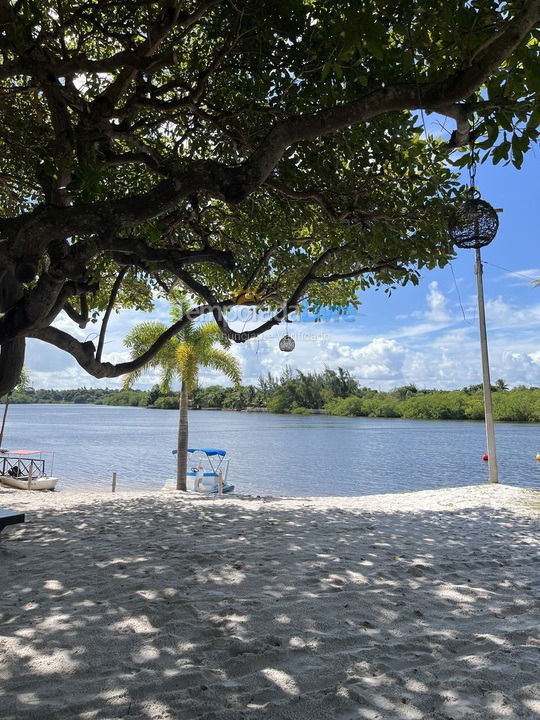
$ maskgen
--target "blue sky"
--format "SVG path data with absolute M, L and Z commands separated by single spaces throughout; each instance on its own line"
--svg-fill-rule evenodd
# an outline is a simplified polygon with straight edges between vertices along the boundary
M 315 325 L 307 316 L 288 326 L 297 346 L 293 353 L 285 354 L 278 350 L 279 338 L 284 332 L 284 326 L 261 338 L 233 349 L 243 364 L 245 382 L 255 382 L 261 374 L 279 371 L 287 365 L 308 371 L 340 366 L 349 369 L 362 384 L 381 389 L 413 382 L 420 387 L 457 388 L 481 381 L 477 323 L 474 251 L 461 250 L 451 267 L 424 272 L 419 286 L 400 288 L 389 298 L 382 292 L 371 291 L 363 295 L 361 309 L 345 318 L 333 317 Z M 529 153 L 521 170 L 485 164 L 479 167 L 477 181 L 484 198 L 497 208 L 502 208 L 499 232 L 492 244 L 483 251 L 484 277 L 492 378 L 502 377 L 510 384 L 540 385 L 540 288 L 532 287 L 530 279 L 540 278 L 540 255 L 538 251 L 540 219 L 540 165 L 537 148 Z M 35 387 L 119 386 L 120 380 L 99 381 L 86 374 L 69 355 L 37 341 L 29 341 L 26 363 Z M 146 316 L 133 312 L 127 312 L 112 318 L 105 358 L 115 361 L 127 358 L 121 339 L 130 328 Z M 65 317 L 58 324 L 86 339 L 89 330 L 81 331 Z M 202 376 L 203 384 L 219 383 L 223 378 L 211 373 Z M 156 307 L 155 318 L 166 319 L 166 305 L 162 303 Z M 157 378 L 148 374 L 138 386 L 149 387 Z

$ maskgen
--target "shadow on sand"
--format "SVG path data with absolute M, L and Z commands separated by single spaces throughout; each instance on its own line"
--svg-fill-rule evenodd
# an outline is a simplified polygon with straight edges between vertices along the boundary
M 32 511 L 26 527 L 7 530 L 0 546 L 0 717 L 4 720 L 98 718 L 302 719 L 359 718 L 461 720 L 532 718 L 540 709 L 538 619 L 538 549 L 535 519 L 504 511 L 494 513 L 486 508 L 438 512 L 373 512 L 348 509 L 346 502 L 328 509 L 284 501 L 186 502 L 173 495 L 139 498 L 118 497 L 99 504 L 84 502 L 69 508 Z

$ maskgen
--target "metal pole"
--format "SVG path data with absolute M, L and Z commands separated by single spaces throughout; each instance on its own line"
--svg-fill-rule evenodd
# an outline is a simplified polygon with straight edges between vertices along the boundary
M 484 300 L 483 281 L 483 270 L 480 249 L 476 247 L 476 258 L 475 271 L 477 282 L 480 340 L 482 361 L 483 383 L 485 418 L 489 472 L 489 483 L 498 483 L 498 476 L 495 435 L 493 418 L 492 399 L 487 338 Z
M 0 449 L 2 446 L 3 441 L 6 419 L 8 410 L 10 402 L 11 395 L 12 394 L 8 393 L 5 398 L 5 404 L 2 423 L 0 431 Z

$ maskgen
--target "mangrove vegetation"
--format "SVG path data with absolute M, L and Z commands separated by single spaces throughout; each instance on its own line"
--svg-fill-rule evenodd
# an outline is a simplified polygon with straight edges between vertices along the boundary
M 247 410 L 277 413 L 308 414 L 317 411 L 339 416 L 356 417 L 462 420 L 482 420 L 484 416 L 482 385 L 473 385 L 457 390 L 420 389 L 411 384 L 384 391 L 377 390 L 360 385 L 348 370 L 327 370 L 317 373 L 308 373 L 287 369 L 279 376 L 270 375 L 260 378 L 256 385 L 242 385 L 231 387 L 215 385 L 195 388 L 190 397 L 190 406 L 194 409 L 207 409 L 243 411 Z M 178 393 L 163 393 L 157 385 L 149 390 L 124 390 L 93 388 L 81 388 L 70 390 L 47 390 L 28 387 L 13 392 L 12 403 L 66 403 L 148 407 L 158 409 L 178 409 Z M 540 422 L 540 388 L 521 386 L 509 389 L 501 378 L 493 386 L 494 416 L 498 422 Z

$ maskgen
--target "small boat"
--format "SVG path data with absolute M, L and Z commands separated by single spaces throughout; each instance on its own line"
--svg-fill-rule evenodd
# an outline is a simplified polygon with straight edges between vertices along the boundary
M 186 480 L 187 492 L 209 495 L 227 494 L 234 491 L 234 485 L 227 482 L 229 466 L 229 457 L 225 461 L 226 451 L 214 448 L 190 448 L 188 452 L 188 470 Z M 171 479 L 166 481 L 165 490 L 176 489 L 176 480 Z M 176 455 L 178 450 L 173 450 L 171 454 Z
M 45 466 L 46 462 L 44 457 L 45 451 L 27 450 L 18 450 L 0 453 L 0 484 L 6 487 L 24 490 L 50 491 L 55 489 L 58 478 L 47 474 Z M 51 457 L 51 467 L 54 459 L 54 453 L 50 453 Z

